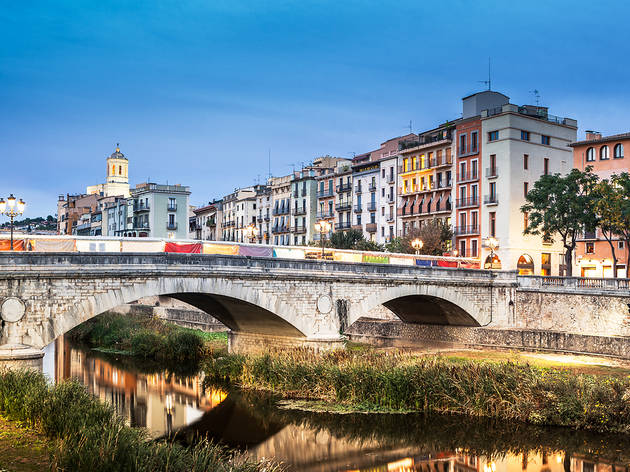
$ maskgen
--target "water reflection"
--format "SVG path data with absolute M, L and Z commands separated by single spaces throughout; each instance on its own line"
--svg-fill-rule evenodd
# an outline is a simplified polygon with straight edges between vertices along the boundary
M 284 463 L 289 471 L 312 472 L 362 471 L 485 472 L 630 472 L 630 441 L 626 435 L 600 435 L 554 428 L 542 428 L 485 420 L 471 420 L 453 416 L 428 417 L 417 415 L 346 414 L 342 415 L 290 411 L 277 408 L 274 398 L 259 393 L 232 391 L 228 394 L 220 388 L 204 389 L 202 378 L 194 375 L 177 375 L 155 366 L 140 366 L 137 361 L 101 355 L 75 346 L 61 339 L 47 348 L 45 363 L 46 373 L 57 380 L 74 378 L 84 383 L 91 392 L 110 403 L 133 425 L 147 427 L 155 438 L 175 433 L 178 440 L 188 444 L 203 435 L 233 447 L 245 449 L 253 459 L 273 458 Z

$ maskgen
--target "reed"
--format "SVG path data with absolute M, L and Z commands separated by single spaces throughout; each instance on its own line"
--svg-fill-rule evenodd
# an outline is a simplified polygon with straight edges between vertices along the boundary
M 361 352 L 341 350 L 319 356 L 302 350 L 256 356 L 227 356 L 209 361 L 207 371 L 209 380 L 228 379 L 244 387 L 270 390 L 286 398 L 322 400 L 344 406 L 351 410 L 408 411 L 451 413 L 480 417 L 492 417 L 520 421 L 542 425 L 557 425 L 601 431 L 630 432 L 630 378 L 579 374 L 566 370 L 537 367 L 509 362 L 463 361 L 434 356 L 416 356 L 401 352 Z
M 71 381 L 52 386 L 48 384 L 42 374 L 31 371 L 5 371 L 0 371 L 0 410 L 13 419 L 21 421 L 40 430 L 53 440 L 51 462 L 53 470 L 85 472 L 99 471 L 110 472 L 124 471 L 215 472 L 273 472 L 281 470 L 277 465 L 269 462 L 251 463 L 241 455 L 228 451 L 222 447 L 203 440 L 192 446 L 186 447 L 176 443 L 151 441 L 144 430 L 128 427 L 109 405 L 103 403 L 88 393 L 82 385 Z

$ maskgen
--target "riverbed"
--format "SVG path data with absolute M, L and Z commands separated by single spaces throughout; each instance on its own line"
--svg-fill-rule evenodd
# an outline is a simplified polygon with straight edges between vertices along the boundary
M 616 472 L 630 468 L 630 441 L 626 436 L 599 435 L 556 428 L 543 428 L 493 421 L 477 421 L 455 416 L 439 416 L 376 414 L 348 414 L 340 415 L 287 410 L 280 407 L 271 395 L 223 388 L 204 388 L 202 375 L 175 373 L 127 357 L 102 354 L 71 343 L 67 338 L 60 338 L 45 349 L 44 372 L 55 381 L 73 378 L 83 383 L 91 393 L 108 402 L 133 426 L 147 428 L 153 437 L 175 436 L 175 440 L 190 444 L 203 435 L 245 452 L 254 459 L 271 458 L 283 463 L 289 471 L 317 472 L 362 471 L 485 472 Z

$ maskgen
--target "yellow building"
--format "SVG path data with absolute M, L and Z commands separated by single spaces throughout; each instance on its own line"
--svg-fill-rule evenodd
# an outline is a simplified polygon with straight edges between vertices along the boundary
M 129 183 L 128 178 L 128 159 L 121 153 L 117 143 L 116 151 L 107 158 L 107 178 L 106 183 L 87 187 L 86 194 L 95 194 L 103 196 L 117 196 L 130 197 Z

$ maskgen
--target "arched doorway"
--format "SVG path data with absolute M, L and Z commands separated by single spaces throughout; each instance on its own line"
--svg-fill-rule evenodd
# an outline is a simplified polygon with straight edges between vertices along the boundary
M 488 255 L 484 263 L 484 269 L 492 269 L 499 270 L 502 268 L 500 259 L 496 253 L 493 254 L 495 255 Z
M 522 254 L 519 258 L 517 264 L 518 275 L 534 275 L 534 265 L 533 260 L 530 256 L 526 254 Z

